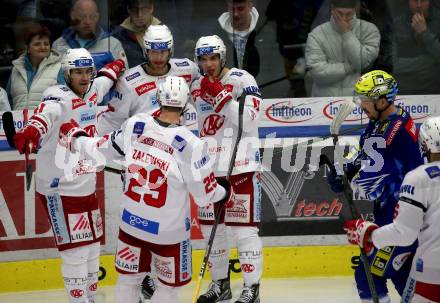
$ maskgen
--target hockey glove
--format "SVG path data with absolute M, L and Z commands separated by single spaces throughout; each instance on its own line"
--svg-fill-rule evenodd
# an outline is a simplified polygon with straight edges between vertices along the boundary
M 339 175 L 337 175 L 337 172 L 333 170 L 329 170 L 328 174 L 327 175 L 327 182 L 329 185 L 332 191 L 336 193 L 340 193 L 344 191 L 344 188 L 343 177 Z
M 85 136 L 88 137 L 88 135 L 85 130 L 81 129 L 78 124 L 75 120 L 71 119 L 70 121 L 65 123 L 60 126 L 59 137 L 59 144 L 67 148 L 71 151 L 74 151 L 73 144 L 73 139 L 81 136 Z
M 374 246 L 371 240 L 371 233 L 379 226 L 371 222 L 360 219 L 355 219 L 351 220 L 345 222 L 344 226 L 344 230 L 347 234 L 348 242 L 354 245 L 358 245 L 364 250 L 367 255 L 370 255 L 374 248 Z
M 231 94 L 225 88 L 218 78 L 214 78 L 214 82 L 211 82 L 208 77 L 204 76 L 201 82 L 201 98 L 211 105 L 216 113 L 220 112 L 227 103 L 233 99 Z
M 112 80 L 116 83 L 118 79 L 122 74 L 125 69 L 125 63 L 122 59 L 118 59 L 116 60 L 111 62 L 107 64 L 102 68 L 99 70 L 97 76 L 105 76 Z
M 225 178 L 216 178 L 218 184 L 222 186 L 226 191 L 226 194 L 224 198 L 217 202 L 220 203 L 224 203 L 224 207 L 227 208 L 232 208 L 234 205 L 235 197 L 233 189 L 229 181 Z
M 36 153 L 39 143 L 41 136 L 47 132 L 47 123 L 44 118 L 38 115 L 33 115 L 30 119 L 26 127 L 14 136 L 14 143 L 17 150 L 22 154 L 26 153 L 26 148 L 29 153 Z

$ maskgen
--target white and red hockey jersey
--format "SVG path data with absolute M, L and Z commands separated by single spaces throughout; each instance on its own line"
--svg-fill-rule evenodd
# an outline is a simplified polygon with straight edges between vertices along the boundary
M 92 137 L 96 132 L 97 105 L 113 85 L 113 81 L 106 77 L 99 77 L 94 80 L 90 89 L 82 99 L 76 95 L 69 87 L 62 85 L 57 85 L 50 87 L 43 92 L 42 102 L 34 111 L 34 115 L 30 119 L 37 117 L 39 121 L 44 124 L 44 132 L 36 158 L 36 191 L 43 195 L 52 193 L 55 191 L 64 196 L 84 196 L 89 195 L 95 192 L 96 182 L 96 177 L 95 173 L 88 173 L 92 170 L 87 161 L 83 159 L 71 156 L 66 147 L 59 144 L 59 130 L 61 125 L 73 119 Z
M 124 196 L 121 206 L 121 219 L 120 228 L 125 232 L 137 238 L 150 242 L 160 244 L 174 244 L 188 239 L 191 225 L 189 192 L 191 193 L 198 205 L 203 207 L 222 199 L 225 195 L 225 189 L 217 184 L 212 168 L 212 164 L 206 150 L 206 144 L 198 138 L 185 126 L 167 125 L 157 120 L 148 114 L 137 114 L 125 122 L 122 128 L 101 138 L 89 138 L 81 137 L 75 140 L 75 147 L 82 154 L 87 154 L 91 157 L 98 157 L 100 153 L 108 160 L 124 160 L 125 174 Z
M 234 165 L 232 175 L 240 174 L 247 172 L 258 171 L 260 162 L 258 126 L 260 115 L 259 111 L 262 100 L 260 94 L 259 89 L 253 76 L 246 71 L 234 68 L 232 68 L 222 77 L 221 82 L 227 91 L 231 92 L 233 99 L 224 106 L 219 113 L 215 112 L 211 105 L 204 101 L 200 95 L 200 85 L 202 77 L 193 82 L 191 89 L 192 99 L 197 112 L 197 117 L 199 134 L 202 139 L 208 142 L 209 154 L 211 158 L 215 159 L 215 166 L 214 170 L 217 176 L 226 176 L 228 169 L 232 152 L 237 138 L 239 118 L 239 99 L 242 94 L 246 93 L 243 116 L 243 130 Z
M 412 244 L 418 237 L 419 243 L 413 262 L 410 276 L 418 281 L 433 284 L 440 284 L 440 162 L 433 162 L 419 167 L 408 173 L 405 177 L 400 190 L 400 196 L 399 201 L 396 207 L 394 222 L 373 231 L 372 240 L 375 246 L 381 248 L 387 246 L 406 246 Z
M 100 116 L 97 129 L 99 135 L 104 135 L 118 129 L 128 118 L 138 113 L 147 113 L 151 114 L 158 110 L 159 106 L 156 95 L 158 86 L 168 76 L 176 76 L 183 77 L 187 82 L 189 87 L 199 75 L 197 64 L 188 59 L 175 59 L 173 58 L 169 60 L 170 68 L 167 74 L 160 76 L 154 76 L 147 74 L 141 64 L 126 71 L 123 76 L 119 78 L 114 93 L 113 97 L 109 103 L 107 108 Z

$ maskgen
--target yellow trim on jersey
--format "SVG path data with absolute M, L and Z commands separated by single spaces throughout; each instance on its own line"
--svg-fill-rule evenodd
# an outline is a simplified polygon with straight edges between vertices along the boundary
M 263 252 L 263 278 L 275 278 L 327 276 L 340 276 L 353 274 L 351 258 L 358 255 L 358 248 L 354 246 L 303 246 L 299 247 L 264 247 Z M 1 280 L 0 287 L 0 292 L 6 292 L 29 291 L 49 289 L 59 289 L 64 287 L 61 275 L 61 259 L 48 259 L 46 260 L 37 260 L 0 263 Z M 100 256 L 100 265 L 105 271 L 105 276 L 98 284 L 102 286 L 115 285 L 117 276 L 114 266 L 114 255 Z M 204 252 L 203 250 L 194 250 L 193 255 L 193 276 L 196 276 L 199 271 Z M 241 277 L 241 273 L 230 272 L 233 279 Z M 238 259 L 234 248 L 231 252 L 231 260 Z M 239 263 L 232 261 L 235 265 L 235 269 L 239 271 Z M 208 270 L 204 279 L 210 279 Z

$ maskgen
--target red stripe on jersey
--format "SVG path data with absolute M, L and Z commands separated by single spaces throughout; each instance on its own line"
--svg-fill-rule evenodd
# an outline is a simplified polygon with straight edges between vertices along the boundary
M 418 141 L 417 130 L 416 126 L 411 117 L 406 124 L 405 127 L 405 128 L 410 136 L 413 140 L 415 142 L 417 142 Z

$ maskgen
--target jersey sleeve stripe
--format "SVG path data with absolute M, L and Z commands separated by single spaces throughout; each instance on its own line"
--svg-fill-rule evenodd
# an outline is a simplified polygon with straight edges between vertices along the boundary
M 422 209 L 423 212 L 426 212 L 427 210 L 427 208 L 421 203 L 412 199 L 405 197 L 400 197 L 399 201 L 405 202 Z
M 116 134 L 117 132 L 116 131 L 111 134 L 111 140 L 112 146 L 120 155 L 125 157 L 125 153 L 122 150 L 118 145 L 115 140 L 116 138 Z

